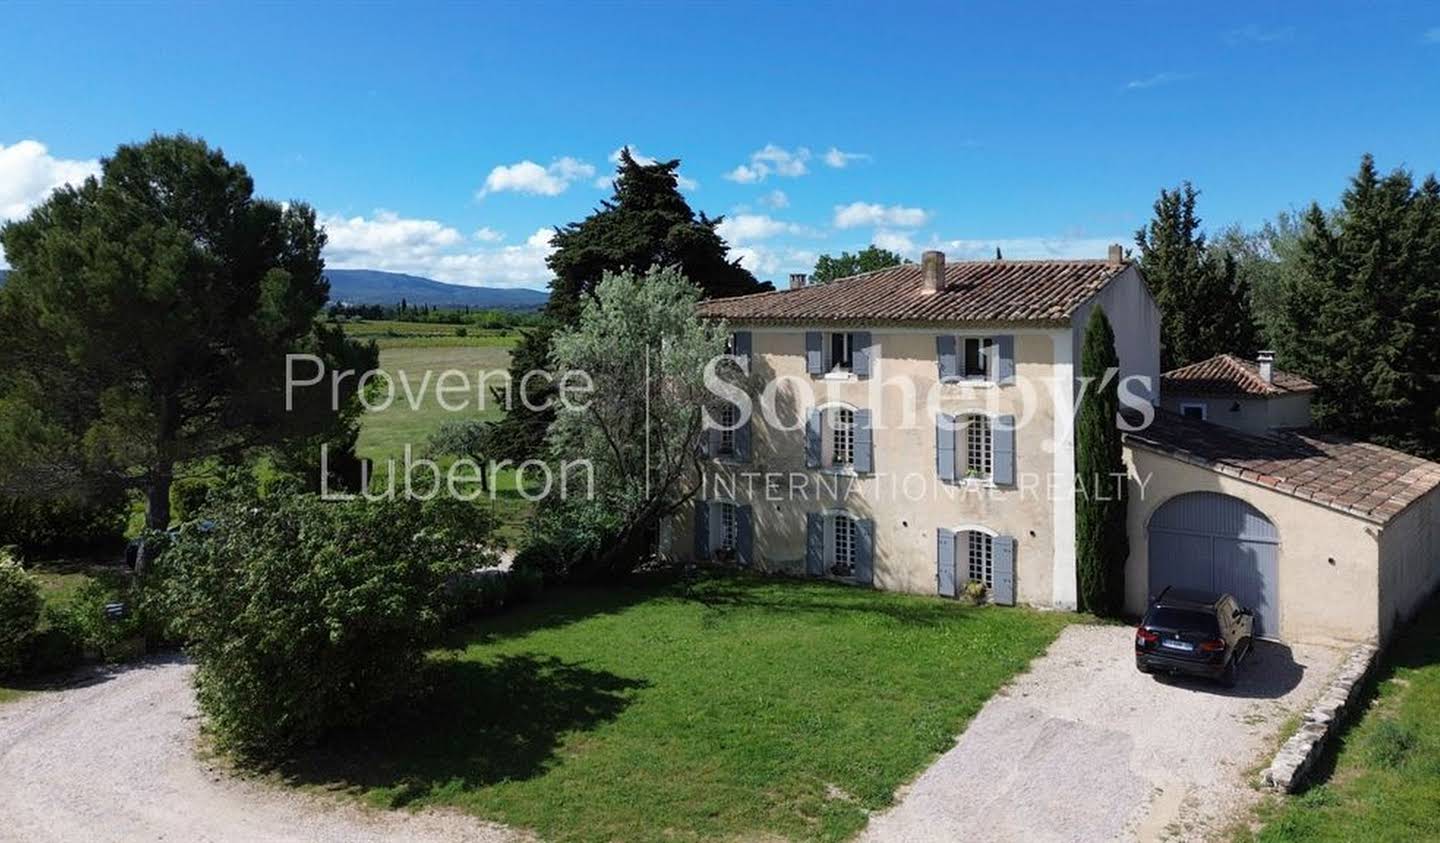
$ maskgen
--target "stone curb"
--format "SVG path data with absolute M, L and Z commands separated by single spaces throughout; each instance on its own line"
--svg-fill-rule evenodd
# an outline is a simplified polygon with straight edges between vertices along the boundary
M 1276 791 L 1292 793 L 1304 783 L 1327 742 L 1345 720 L 1347 714 L 1356 701 L 1361 688 L 1376 663 L 1379 648 L 1372 644 L 1363 644 L 1352 650 L 1319 698 L 1306 713 L 1299 728 L 1281 747 L 1261 777 L 1262 785 Z

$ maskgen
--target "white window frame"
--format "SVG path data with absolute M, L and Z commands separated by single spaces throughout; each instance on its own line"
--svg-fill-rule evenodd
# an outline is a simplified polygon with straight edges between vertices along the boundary
M 993 536 L 977 530 L 968 530 L 960 534 L 966 537 L 966 582 L 980 582 L 987 590 L 994 587 L 994 553 Z
M 820 421 L 821 453 L 820 470 L 828 473 L 847 474 L 856 474 L 855 464 L 856 448 L 856 415 L 858 411 L 856 407 L 844 402 L 832 402 L 819 407 Z M 850 462 L 836 462 L 836 438 L 839 431 L 836 421 L 840 410 L 850 413 L 850 426 L 848 434 Z
M 823 346 L 824 371 L 827 375 L 846 376 L 853 374 L 853 365 L 855 350 L 853 346 L 853 332 L 822 332 Z M 845 355 L 850 361 L 849 365 L 841 365 L 841 361 L 835 359 L 833 352 L 833 344 L 837 336 L 842 337 Z
M 1204 402 L 1180 402 L 1180 414 L 1186 418 L 1195 418 L 1186 411 L 1198 409 L 1200 413 L 1199 420 L 1205 421 L 1208 420 L 1208 405 Z
M 738 553 L 738 518 L 739 506 L 735 501 L 727 499 L 710 500 L 709 535 L 709 545 L 712 557 L 719 558 L 723 555 L 733 559 Z
M 990 415 L 983 413 L 971 412 L 959 414 L 956 426 L 958 432 L 956 446 L 958 456 L 957 465 L 961 480 L 972 482 L 987 483 L 993 482 L 995 452 L 994 439 L 994 420 Z M 975 451 L 972 438 L 978 435 L 982 437 L 982 448 L 978 455 L 979 465 L 975 465 L 971 458 Z
M 957 585 L 961 587 L 972 581 L 980 581 L 988 590 L 994 587 L 994 541 L 1000 534 L 996 531 L 979 524 L 962 524 L 952 529 L 955 540 L 955 573 Z M 978 579 L 972 576 L 972 562 L 970 554 L 972 536 L 979 537 L 988 548 L 989 556 L 988 560 L 981 560 L 980 570 L 982 578 Z M 986 570 L 988 566 L 988 580 Z
M 739 410 L 735 405 L 727 403 L 718 408 L 716 456 L 722 458 L 732 458 L 736 456 L 735 441 L 739 417 Z
M 855 574 L 856 554 L 859 538 L 857 517 L 845 510 L 827 510 L 822 513 L 824 525 L 823 577 L 832 579 L 851 580 Z M 836 574 L 835 569 L 841 562 L 840 554 L 848 546 L 848 563 L 850 571 L 848 574 Z M 845 541 L 841 541 L 840 529 L 842 522 L 848 525 Z
M 996 355 L 997 344 L 994 336 L 956 335 L 957 369 L 960 382 L 994 384 L 997 366 Z M 984 364 L 984 374 L 969 374 L 967 367 L 967 345 L 973 342 L 978 343 Z

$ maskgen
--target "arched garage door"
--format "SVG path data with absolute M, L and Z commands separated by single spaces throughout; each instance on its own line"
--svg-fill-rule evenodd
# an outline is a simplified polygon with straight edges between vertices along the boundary
M 1149 590 L 1152 596 L 1168 585 L 1231 593 L 1245 606 L 1255 611 L 1255 633 L 1275 638 L 1279 631 L 1278 602 L 1278 532 L 1272 522 L 1260 511 L 1239 498 L 1216 493 L 1200 492 L 1179 495 L 1162 505 L 1149 520 Z

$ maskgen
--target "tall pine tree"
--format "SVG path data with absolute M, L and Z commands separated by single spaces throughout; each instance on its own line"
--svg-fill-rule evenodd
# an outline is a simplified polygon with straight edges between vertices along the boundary
M 622 149 L 614 183 L 614 195 L 590 216 L 557 229 L 551 244 L 556 248 L 546 262 L 553 273 L 544 326 L 525 333 L 512 358 L 510 371 L 517 390 L 526 372 L 549 369 L 551 339 L 557 329 L 577 325 L 583 299 L 591 298 L 606 271 L 617 272 L 674 266 L 701 289 L 703 298 L 726 297 L 772 289 L 770 284 L 761 282 L 729 255 L 729 247 L 715 230 L 724 218 L 695 213 L 678 189 L 676 173 L 680 160 L 638 163 L 627 149 Z M 516 461 L 538 455 L 554 412 L 533 410 L 517 400 L 508 416 L 496 425 L 490 452 Z M 538 388 L 544 381 L 533 377 L 527 397 L 531 404 L 541 404 L 550 396 Z
M 1431 458 L 1440 458 L 1440 185 L 1432 173 L 1417 189 L 1410 173 L 1400 169 L 1381 177 L 1371 156 L 1365 155 L 1336 213 L 1328 215 L 1315 204 L 1308 210 L 1299 246 L 1299 268 L 1284 290 L 1274 340 L 1284 362 L 1321 386 L 1314 410 L 1318 424 Z
M 1075 432 L 1077 492 L 1076 501 L 1076 548 L 1079 609 L 1103 616 L 1117 615 L 1123 608 L 1124 572 L 1129 553 L 1126 517 L 1126 469 L 1118 420 L 1118 362 L 1113 330 L 1102 307 L 1096 305 L 1087 322 L 1081 354 L 1081 373 L 1089 387 L 1082 395 Z
M 1198 191 L 1187 181 L 1172 191 L 1163 189 L 1153 207 L 1154 215 L 1150 223 L 1135 234 L 1142 258 L 1140 263 L 1161 312 L 1161 365 L 1166 369 L 1182 366 L 1222 353 L 1253 354 L 1257 342 L 1248 283 L 1237 271 L 1235 259 L 1227 252 L 1219 253 L 1208 248 L 1195 208 Z

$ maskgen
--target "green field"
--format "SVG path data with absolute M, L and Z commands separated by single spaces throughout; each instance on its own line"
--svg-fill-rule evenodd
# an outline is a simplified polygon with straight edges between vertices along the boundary
M 810 581 L 710 574 L 691 584 L 658 582 L 599 590 L 566 589 L 457 633 L 452 648 L 432 654 L 425 677 L 432 693 L 380 718 L 373 729 L 346 733 L 284 771 L 292 783 L 351 792 L 381 807 L 451 806 L 522 828 L 554 841 L 845 840 L 864 826 L 869 812 L 890 804 L 894 792 L 940 753 L 994 692 L 1044 650 L 1073 615 L 996 607 L 966 607 L 955 602 Z
M 518 343 L 519 335 L 512 331 L 445 324 L 394 321 L 390 320 L 356 321 L 343 323 L 346 335 L 356 338 L 374 340 L 381 349 L 435 347 L 490 347 L 508 349 Z
M 425 336 L 391 339 L 395 344 L 380 346 L 380 366 L 394 383 L 394 400 L 386 408 L 364 413 L 357 449 L 359 456 L 373 460 L 372 488 L 385 488 L 393 469 L 397 490 L 404 490 L 404 452 L 408 444 L 414 459 L 425 456 L 428 437 L 446 422 L 475 418 L 494 421 L 504 416 L 504 404 L 494 402 L 489 386 L 503 386 L 503 373 L 508 371 L 510 351 L 519 336 L 513 333 L 463 337 L 432 337 L 446 342 L 430 343 Z M 520 496 L 513 469 L 496 473 L 495 494 L 481 499 L 499 521 L 499 537 L 510 546 L 519 542 L 533 505 Z M 414 323 L 369 322 L 346 324 L 347 334 L 362 336 L 351 328 L 372 329 L 376 326 L 401 326 L 418 330 L 455 327 Z M 468 391 L 439 393 L 441 375 L 449 370 L 463 374 Z M 416 473 L 417 488 L 424 490 L 432 480 L 430 474 Z M 456 412 L 442 405 L 441 398 L 452 408 L 464 404 L 466 408 Z M 451 458 L 435 459 L 444 468 L 448 468 Z M 450 382 L 457 385 L 463 381 L 451 374 Z
M 1265 823 L 1257 838 L 1265 843 L 1288 841 L 1403 841 L 1440 840 L 1440 601 L 1433 601 L 1420 617 L 1400 634 L 1385 659 L 1375 683 L 1374 700 L 1359 721 L 1344 733 L 1327 780 L 1298 796 L 1262 804 L 1260 819 Z

